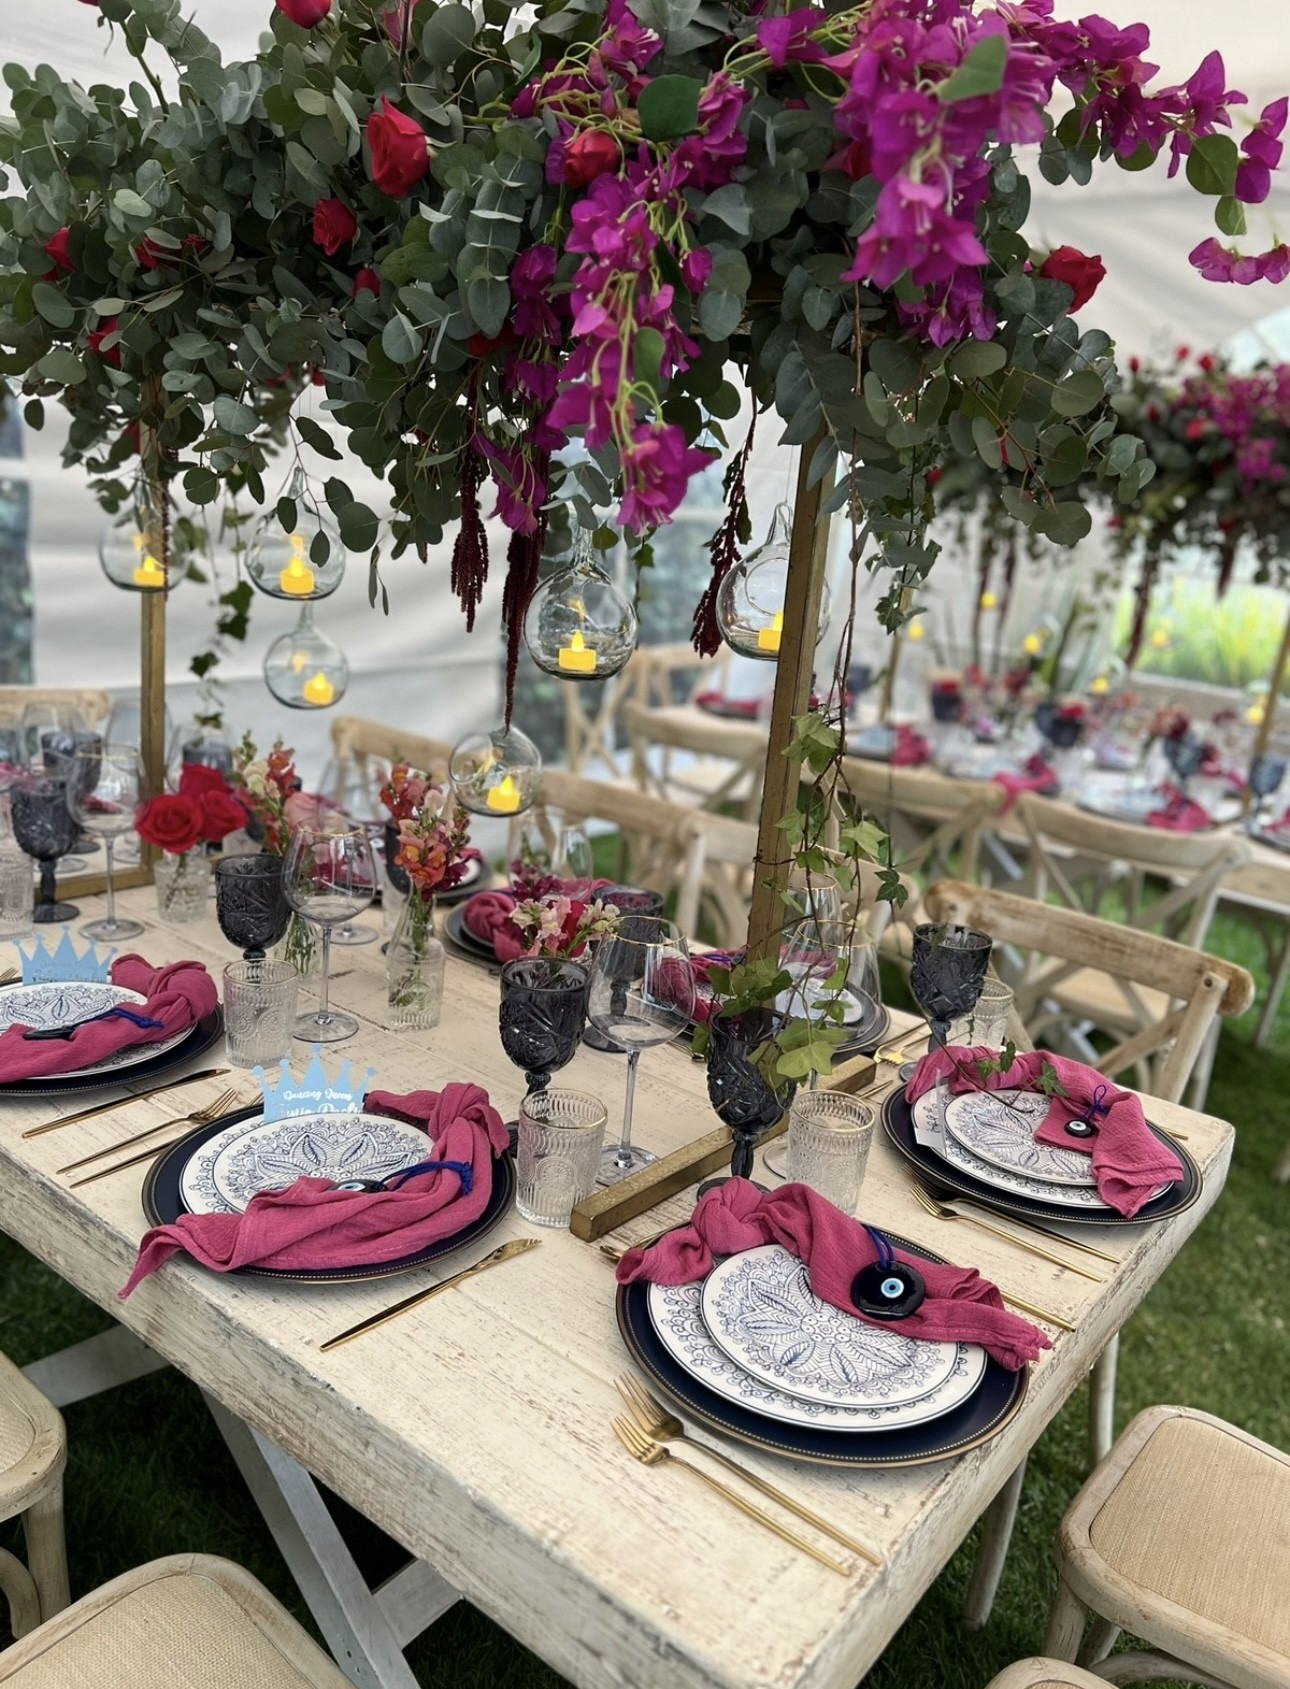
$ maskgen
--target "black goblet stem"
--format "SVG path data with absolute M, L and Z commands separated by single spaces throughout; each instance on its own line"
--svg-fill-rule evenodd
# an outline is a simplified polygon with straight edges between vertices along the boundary
M 57 921 L 60 917 L 54 912 L 57 904 L 56 887 L 56 862 L 48 860 L 40 860 L 40 902 L 33 914 L 34 921 L 41 923 L 49 923 Z

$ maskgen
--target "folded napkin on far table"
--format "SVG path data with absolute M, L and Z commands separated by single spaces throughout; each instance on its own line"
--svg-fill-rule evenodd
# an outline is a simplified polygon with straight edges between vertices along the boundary
M 125 1005 L 108 1015 L 81 1023 L 65 1038 L 25 1039 L 27 1028 L 14 1024 L 0 1038 L 0 1082 L 8 1083 L 59 1075 L 93 1067 L 123 1049 L 163 1041 L 185 1031 L 214 1011 L 218 1003 L 217 990 L 205 967 L 196 961 L 181 961 L 156 969 L 136 954 L 119 957 L 109 970 L 112 984 L 141 993 L 148 1001 L 139 1005 Z
M 999 771 L 993 777 L 993 782 L 1004 787 L 1006 798 L 1000 813 L 1009 811 L 1022 792 L 1031 792 L 1040 794 L 1053 792 L 1059 785 L 1058 775 L 1041 756 L 1030 756 L 1019 772 Z
M 1154 828 L 1182 832 L 1191 832 L 1208 830 L 1214 825 L 1213 818 L 1199 803 L 1187 797 L 1181 789 L 1170 785 L 1158 789 L 1165 801 L 1147 814 L 1147 823 Z
M 696 706 L 707 711 L 717 711 L 724 715 L 740 716 L 756 720 L 760 705 L 759 699 L 729 699 L 720 691 L 708 690 L 695 694 L 694 701 Z
M 1129 1220 L 1162 1184 L 1183 1178 L 1184 1170 L 1178 1158 L 1148 1127 L 1139 1097 L 1110 1084 L 1105 1077 L 1087 1065 L 1043 1051 L 1020 1054 L 1006 1073 L 990 1072 L 982 1080 L 976 1063 L 997 1061 L 998 1053 L 987 1047 L 955 1047 L 948 1050 L 934 1049 L 921 1059 L 905 1091 L 911 1104 L 944 1079 L 953 1093 L 1000 1089 L 1039 1090 L 1037 1082 L 1045 1065 L 1053 1070 L 1065 1094 L 1052 1096 L 1048 1113 L 1034 1133 L 1035 1140 L 1055 1147 L 1089 1153 L 1099 1196 Z M 1087 1120 L 1095 1126 L 1094 1137 L 1073 1137 L 1065 1129 L 1070 1122 Z
M 867 1229 L 804 1184 L 788 1184 L 763 1194 L 748 1180 L 735 1178 L 702 1197 L 688 1226 L 670 1233 L 650 1248 L 628 1250 L 616 1269 L 620 1284 L 644 1280 L 672 1286 L 703 1278 L 712 1268 L 716 1258 L 772 1243 L 780 1244 L 807 1265 L 812 1289 L 818 1298 L 868 1323 L 916 1340 L 979 1343 L 1005 1368 L 1016 1371 L 1051 1345 L 1043 1331 L 1005 1309 L 999 1291 L 974 1269 L 932 1263 L 895 1249 L 896 1259 L 915 1266 L 926 1284 L 926 1298 L 914 1312 L 901 1319 L 872 1320 L 855 1308 L 851 1294 L 856 1273 L 878 1261 L 879 1254 Z
M 898 767 L 912 767 L 926 765 L 931 759 L 931 751 L 928 739 L 907 724 L 899 724 L 896 729 L 896 735 L 891 755 L 891 763 Z
M 409 1256 L 462 1230 L 483 1215 L 492 1190 L 493 1160 L 505 1152 L 508 1140 L 505 1126 L 481 1086 L 453 1082 L 441 1092 L 369 1093 L 363 1107 L 425 1128 L 441 1168 L 417 1174 L 395 1189 L 372 1192 L 340 1192 L 327 1180 L 303 1177 L 284 1190 L 256 1195 L 243 1214 L 185 1215 L 144 1235 L 133 1272 L 118 1296 L 128 1298 L 140 1281 L 181 1251 L 215 1272 L 229 1272 L 253 1265 L 294 1271 L 373 1265 Z

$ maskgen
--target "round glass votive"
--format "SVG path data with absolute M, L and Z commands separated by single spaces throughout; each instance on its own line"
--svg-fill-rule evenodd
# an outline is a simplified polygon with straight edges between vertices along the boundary
M 9 938 L 21 936 L 31 930 L 33 919 L 33 885 L 31 863 L 28 857 L 13 850 L 2 850 L 0 854 L 0 937 Z
M 224 1006 L 227 1059 L 234 1066 L 248 1068 L 273 1065 L 292 1053 L 295 1020 L 297 1015 L 300 975 L 293 963 L 261 959 L 230 963 L 224 967 Z
M 1014 993 L 1008 985 L 993 977 L 987 977 L 975 1006 L 968 1014 L 955 1018 L 950 1024 L 948 1042 L 953 1046 L 985 1047 L 1001 1052 L 1007 1037 L 1007 1022 L 1014 1003 Z
M 855 1214 L 865 1173 L 876 1119 L 873 1109 L 864 1102 L 843 1092 L 822 1089 L 797 1093 L 790 1107 L 788 1139 L 788 1177 L 791 1182 L 806 1184 L 847 1214 Z
M 527 1095 L 520 1107 L 518 1130 L 518 1183 L 516 1206 L 519 1213 L 536 1224 L 549 1227 L 568 1227 L 574 1205 L 592 1193 L 595 1187 L 608 1113 L 599 1100 L 585 1093 L 549 1088 Z

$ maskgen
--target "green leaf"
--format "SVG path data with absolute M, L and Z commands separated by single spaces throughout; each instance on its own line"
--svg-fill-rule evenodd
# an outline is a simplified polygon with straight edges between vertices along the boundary
M 880 340 L 873 341 L 866 354 L 869 367 L 875 371 L 888 393 L 903 393 L 912 389 L 918 380 L 920 364 L 917 352 L 907 341 Z
M 663 75 L 648 83 L 639 96 L 638 108 L 642 131 L 647 139 L 658 142 L 677 140 L 696 133 L 698 125 L 698 104 L 703 91 L 703 84 L 693 78 L 677 75 Z
M 1007 354 L 1004 346 L 997 342 L 972 341 L 961 346 L 950 358 L 947 365 L 950 374 L 963 381 L 988 377 L 1004 367 L 1007 361 Z
M 1240 156 L 1236 142 L 1228 136 L 1214 134 L 1195 140 L 1187 159 L 1186 170 L 1187 179 L 1199 193 L 1218 196 L 1233 195 Z
M 995 94 L 1002 87 L 1008 49 L 1007 37 L 1001 33 L 984 37 L 973 47 L 957 70 L 937 89 L 937 97 L 944 104 Z
M 421 53 L 428 63 L 437 68 L 447 68 L 474 43 L 476 29 L 474 17 L 466 5 L 450 4 L 439 7 L 426 22 L 421 32 Z
M 645 386 L 657 397 L 660 391 L 660 366 L 666 347 L 662 335 L 655 329 L 645 328 L 638 331 L 633 344 L 633 368 L 635 381 Z
M 1085 414 L 1101 402 L 1106 395 L 1101 377 L 1091 369 L 1075 372 L 1052 389 L 1051 400 L 1052 409 L 1060 415 L 1073 417 Z
M 501 333 L 510 311 L 511 302 L 509 286 L 504 280 L 485 277 L 470 281 L 465 290 L 466 307 L 481 333 L 494 337 Z
M 75 309 L 58 288 L 45 281 L 39 281 L 32 287 L 32 301 L 41 317 L 55 328 L 71 327 L 76 315 Z
M 298 416 L 294 419 L 296 428 L 303 441 L 321 456 L 332 461 L 342 461 L 342 455 L 335 445 L 330 434 L 314 420 L 305 416 Z
M 395 364 L 404 365 L 413 363 L 421 354 L 424 344 L 423 332 L 415 326 L 400 312 L 396 311 L 385 325 L 381 335 L 381 346 L 386 356 Z
M 199 465 L 186 470 L 183 480 L 185 496 L 196 504 L 208 504 L 213 502 L 219 497 L 221 486 L 219 478 L 214 471 L 207 467 Z
M 1215 220 L 1218 227 L 1228 237 L 1238 237 L 1244 235 L 1247 229 L 1246 215 L 1243 204 L 1232 195 L 1223 195 L 1219 200 L 1215 212 Z
M 296 529 L 298 514 L 296 501 L 292 497 L 284 496 L 278 499 L 276 506 L 276 512 L 277 518 L 284 532 L 290 533 Z
M 745 311 L 743 301 L 735 295 L 709 288 L 699 297 L 699 320 L 705 337 L 711 341 L 721 341 L 727 339 L 737 328 Z
M 86 373 L 83 361 L 67 347 L 57 346 L 43 356 L 35 366 L 35 371 L 38 375 L 65 385 L 76 385 L 85 379 Z
M 113 204 L 123 215 L 134 218 L 152 218 L 155 212 L 149 201 L 131 189 L 121 187 L 113 195 Z
M 1128 469 L 1135 459 L 1140 442 L 1134 435 L 1123 434 L 1118 436 L 1112 440 L 1107 453 L 1107 462 L 1110 473 L 1118 476 Z
M 328 98 L 319 90 L 309 87 L 296 89 L 295 100 L 300 109 L 308 115 L 317 116 L 324 116 L 328 108 Z
M 342 539 L 347 549 L 358 552 L 368 551 L 375 545 L 379 531 L 379 520 L 375 513 L 363 504 L 356 502 L 345 507 L 336 514 Z
M 1079 479 L 1086 466 L 1087 454 L 1085 443 L 1081 436 L 1072 433 L 1058 444 L 1053 452 L 1045 457 L 1044 475 L 1050 486 L 1067 486 Z
M 259 418 L 252 408 L 224 394 L 220 394 L 215 398 L 213 410 L 216 422 L 224 431 L 237 436 L 247 436 L 254 433 L 259 423 Z
M 993 469 L 999 469 L 1002 465 L 1002 450 L 999 438 L 993 425 L 984 416 L 975 416 L 971 424 L 973 442 L 978 453 L 987 466 Z
M 23 412 L 24 419 L 28 426 L 34 430 L 40 430 L 43 426 L 45 418 L 43 402 L 37 398 L 32 398 L 24 405 Z

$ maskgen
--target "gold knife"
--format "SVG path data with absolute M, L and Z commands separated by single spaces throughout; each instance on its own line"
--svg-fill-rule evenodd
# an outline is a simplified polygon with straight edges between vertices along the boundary
M 105 1168 L 100 1168 L 68 1182 L 68 1188 L 75 1188 L 106 1177 L 144 1162 L 153 1160 L 182 1140 L 188 1133 L 182 1133 L 178 1137 L 150 1146 L 141 1152 Z
M 66 1126 L 90 1119 L 138 1101 L 154 1097 L 179 1087 L 226 1074 L 232 1071 L 224 1066 L 199 1071 L 140 1092 L 121 1097 L 104 1104 L 95 1105 L 25 1131 L 20 1135 L 24 1140 L 40 1136 Z
M 472 1266 L 464 1269 L 432 1286 L 416 1293 L 324 1341 L 319 1346 L 320 1352 L 326 1352 L 390 1321 L 414 1307 L 461 1283 L 479 1273 L 537 1247 L 542 1240 L 530 1237 L 512 1240 L 493 1251 Z

